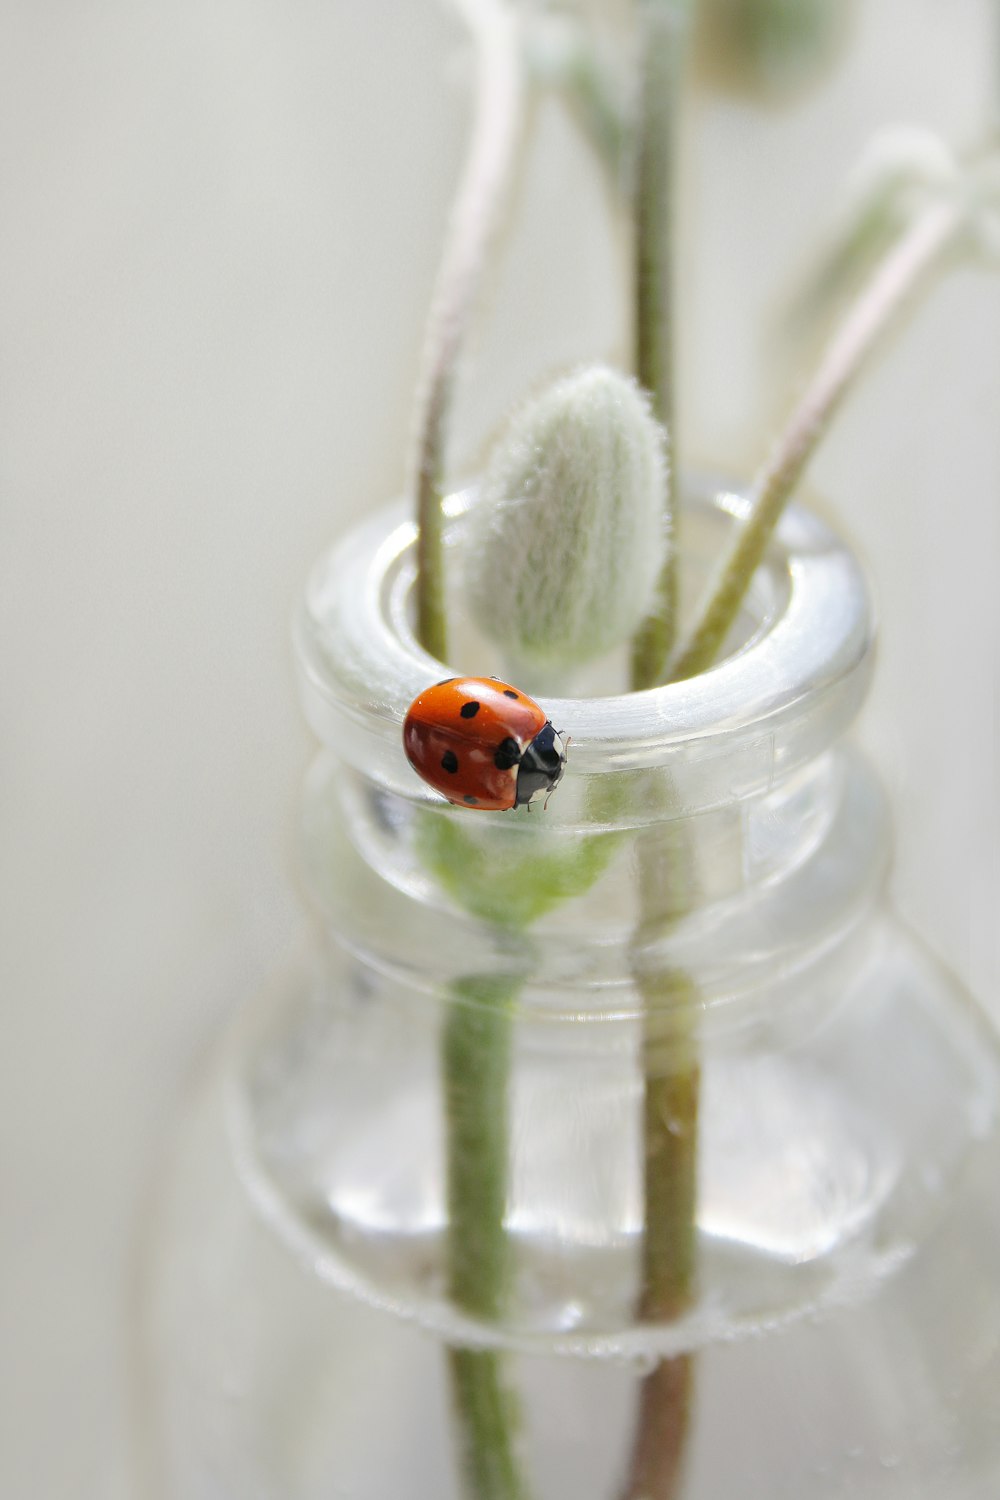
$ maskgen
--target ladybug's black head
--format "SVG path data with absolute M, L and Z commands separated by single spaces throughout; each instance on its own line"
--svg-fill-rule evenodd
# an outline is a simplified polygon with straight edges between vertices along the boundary
M 567 757 L 564 743 L 549 720 L 522 753 L 519 765 L 516 788 L 516 806 L 529 804 L 536 795 L 549 793 L 559 782 L 563 774 Z

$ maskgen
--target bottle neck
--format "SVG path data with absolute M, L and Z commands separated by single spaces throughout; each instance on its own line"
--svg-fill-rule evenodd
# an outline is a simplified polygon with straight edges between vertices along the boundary
M 642 977 L 682 973 L 694 982 L 684 1002 L 697 1005 L 701 1030 L 722 1033 L 742 1028 L 790 1003 L 819 1013 L 835 999 L 841 963 L 852 958 L 883 887 L 889 842 L 884 801 L 877 781 L 858 753 L 842 748 L 827 753 L 766 793 L 692 816 L 665 817 L 637 828 L 551 834 L 538 816 L 529 831 L 513 819 L 416 807 L 325 754 L 309 778 L 304 821 L 305 861 L 313 894 L 332 940 L 436 1005 L 468 974 L 508 974 L 517 989 L 516 1010 L 547 1023 L 599 1022 L 584 1045 L 600 1047 L 608 1024 L 630 1026 L 650 1008 Z M 677 995 L 666 995 L 663 1009 L 676 1009 Z
M 678 971 L 695 976 L 700 1006 L 720 1029 L 750 1024 L 756 1016 L 773 1015 L 785 1000 L 800 1004 L 805 996 L 821 1011 L 837 990 L 823 987 L 823 975 L 835 981 L 845 959 L 853 962 L 856 941 L 868 932 L 885 883 L 890 843 L 889 819 L 880 784 L 865 760 L 853 748 L 841 747 L 828 752 L 768 792 L 716 811 L 687 819 L 652 836 L 681 867 L 676 903 L 648 925 L 634 962 L 651 972 Z
M 880 883 L 886 843 L 880 797 L 863 763 L 839 747 L 871 677 L 872 625 L 867 590 L 854 557 L 818 519 L 793 507 L 778 530 L 723 662 L 698 678 L 641 693 L 599 695 L 616 680 L 614 662 L 580 686 L 589 696 L 544 700 L 547 714 L 572 743 L 566 774 L 547 811 L 495 814 L 450 808 L 415 776 L 401 751 L 401 725 L 409 702 L 433 680 L 464 671 L 502 675 L 503 662 L 483 658 L 471 632 L 453 631 L 478 660 L 438 664 L 424 653 L 411 635 L 414 528 L 391 511 L 346 538 L 316 569 L 298 623 L 296 640 L 306 714 L 327 749 L 313 775 L 306 821 L 307 863 L 331 934 L 407 984 L 439 998 L 469 973 L 509 974 L 518 989 L 518 1006 L 546 1019 L 630 1020 L 649 1010 L 643 975 L 686 973 L 705 1016 L 735 1014 L 732 1001 L 771 990 L 781 977 L 822 962 L 860 921 Z M 714 492 L 690 504 L 682 526 L 688 576 L 704 578 L 727 541 L 744 502 Z M 449 501 L 455 556 L 472 496 Z

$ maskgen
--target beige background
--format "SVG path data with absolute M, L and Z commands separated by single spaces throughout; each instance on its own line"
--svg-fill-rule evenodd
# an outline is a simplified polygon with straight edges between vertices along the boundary
M 188 0 L 157 7 L 98 0 L 70 7 L 43 0 L 4 7 L 0 48 L 2 459 L 0 578 L 3 692 L 2 903 L 0 1493 L 48 1498 L 128 1495 L 123 1386 L 141 1196 L 193 1060 L 243 994 L 284 962 L 301 924 L 290 850 L 297 784 L 309 750 L 291 689 L 286 620 L 309 561 L 348 519 L 398 490 L 419 338 L 466 110 L 458 26 L 436 0 L 309 4 Z M 870 379 L 816 465 L 815 482 L 861 547 L 877 579 L 884 628 L 882 660 L 864 731 L 891 784 L 899 821 L 897 896 L 933 946 L 1000 1015 L 997 843 L 998 531 L 1000 527 L 1000 280 L 969 269 L 940 289 Z M 937 126 L 959 145 L 982 132 L 997 75 L 989 0 L 863 0 L 855 53 L 835 77 L 792 111 L 768 114 L 712 99 L 695 111 L 684 414 L 689 454 L 741 466 L 761 456 L 776 408 L 765 374 L 778 299 L 863 142 L 878 124 L 909 119 Z M 467 371 L 455 461 L 468 463 L 510 397 L 540 372 L 620 345 L 614 247 L 604 224 L 601 192 L 563 119 L 544 110 L 513 233 Z

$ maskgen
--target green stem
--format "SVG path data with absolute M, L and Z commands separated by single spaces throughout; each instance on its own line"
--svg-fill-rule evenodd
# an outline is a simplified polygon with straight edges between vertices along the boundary
M 637 23 L 640 69 L 633 209 L 634 226 L 635 364 L 637 379 L 651 395 L 654 412 L 669 434 L 672 452 L 664 500 L 667 534 L 673 536 L 678 467 L 675 410 L 675 295 L 672 227 L 675 211 L 681 84 L 695 0 L 638 0 Z M 637 632 L 632 649 L 632 686 L 639 689 L 655 685 L 662 677 L 675 634 L 677 589 L 676 546 L 669 546 L 653 611 Z
M 507 1198 L 509 1085 L 512 1009 L 524 979 L 511 974 L 466 976 L 450 986 L 441 1053 L 447 1161 L 448 1244 L 447 1253 L 448 1292 L 457 1306 L 476 1319 L 494 1323 L 503 1317 L 510 1266 L 504 1219 Z M 511 836 L 505 825 L 427 810 L 417 819 L 415 847 L 419 860 L 444 895 L 505 939 L 503 949 L 513 952 L 529 927 L 549 911 L 588 892 L 622 845 L 616 832 L 596 832 L 579 840 L 547 840 L 540 825 Z M 467 1495 L 477 1500 L 521 1500 L 528 1492 L 515 1461 L 516 1406 L 503 1384 L 501 1359 L 494 1351 L 449 1350 L 451 1388 Z M 613 822 L 621 791 L 602 788 L 589 801 L 590 822 Z
M 472 975 L 454 982 L 444 1033 L 443 1058 L 445 1112 L 448 1125 L 447 1195 L 451 1236 L 448 1257 L 448 1295 L 463 1311 L 494 1322 L 502 1311 L 507 1282 L 508 1259 L 504 1222 L 507 1186 L 507 1085 L 510 1039 L 510 1009 L 521 982 L 506 976 Z
M 643 1246 L 643 1283 L 638 1312 L 645 1321 L 670 1321 L 682 1314 L 690 1303 L 696 1266 L 696 1240 L 697 1136 L 700 1072 L 692 1020 L 698 992 L 689 977 L 680 972 L 670 972 L 641 986 L 648 1011 L 668 1019 L 679 1032 L 666 1047 L 649 1024 L 644 1041 L 644 1161 L 647 1210 Z
M 936 201 L 918 216 L 881 262 L 822 356 L 816 370 L 770 456 L 756 478 L 749 494 L 749 512 L 723 561 L 717 581 L 670 673 L 675 681 L 706 671 L 717 657 L 732 626 L 779 517 L 843 399 L 901 311 L 928 280 L 964 225 L 964 209 L 956 200 Z
M 641 1322 L 669 1322 L 681 1317 L 693 1301 L 697 1264 L 697 1181 L 700 1074 L 696 1028 L 698 988 L 683 971 L 651 969 L 643 950 L 661 940 L 692 903 L 693 885 L 689 840 L 681 824 L 670 816 L 673 797 L 669 787 L 664 798 L 665 824 L 639 835 L 638 858 L 640 913 L 633 970 L 644 1007 L 643 1054 L 643 1232 L 640 1291 L 635 1314 Z M 687 1354 L 660 1361 L 643 1380 L 624 1500 L 672 1500 L 679 1492 L 693 1385 L 693 1358 Z
M 654 609 L 633 640 L 631 668 L 632 689 L 641 690 L 660 683 L 675 641 L 677 613 L 676 499 L 679 473 L 675 392 L 675 289 L 673 259 L 681 84 L 694 11 L 694 0 L 638 0 L 638 43 L 641 69 L 634 199 L 636 372 L 671 440 L 671 460 L 664 502 L 664 522 L 670 541 Z M 651 976 L 639 971 L 636 976 L 645 1011 L 643 1043 L 643 1248 L 637 1316 L 641 1321 L 666 1321 L 680 1316 L 692 1300 L 696 1261 L 697 1124 L 700 1074 L 693 1030 L 695 987 L 682 973 Z M 690 1355 L 660 1361 L 642 1383 L 629 1470 L 624 1491 L 625 1500 L 671 1500 L 679 1486 L 688 1427 L 693 1371 Z M 689 897 L 689 865 L 685 840 L 670 823 L 657 842 L 639 837 L 638 882 L 641 915 L 637 944 L 680 913 Z M 664 1021 L 682 1028 L 682 1052 L 664 1060 L 661 1030 Z
M 447 654 L 442 507 L 446 435 L 458 360 L 512 173 L 523 113 L 523 95 L 520 26 L 514 11 L 500 0 L 454 0 L 468 27 L 476 49 L 475 116 L 462 177 L 455 198 L 427 326 L 414 423 L 416 435 L 412 482 L 417 522 L 416 631 L 423 648 L 443 662 Z
M 495 1323 L 503 1314 L 509 1277 L 509 1247 L 504 1221 L 507 1195 L 509 1058 L 511 1039 L 511 1008 L 522 981 L 512 976 L 472 975 L 454 982 L 443 1035 L 442 1064 L 446 1125 L 448 1229 L 447 1264 L 449 1296 L 457 1307 L 476 1319 Z M 495 1351 L 450 1347 L 449 1354 L 452 1394 L 467 1495 L 473 1500 L 524 1500 L 527 1491 L 519 1471 L 513 1444 L 518 1414 L 514 1395 L 504 1384 L 500 1357 Z
M 688 976 L 676 971 L 641 984 L 647 1020 L 643 1051 L 644 1087 L 643 1110 L 644 1195 L 645 1209 L 642 1261 L 642 1287 L 636 1314 L 644 1322 L 671 1322 L 682 1316 L 693 1300 L 697 1260 L 697 1180 L 700 1071 L 693 1022 L 698 992 Z M 685 1354 L 659 1361 L 642 1383 L 628 1478 L 624 1493 L 628 1500 L 672 1500 L 679 1492 L 690 1415 L 694 1370 L 693 1356 Z M 657 1035 L 656 1020 L 674 1024 L 678 1033 L 666 1047 Z
M 500 1357 L 495 1351 L 450 1347 L 448 1353 L 453 1396 L 459 1427 L 463 1471 L 467 1494 L 474 1500 L 519 1500 L 527 1494 L 512 1447 L 511 1434 L 518 1421 L 516 1398 L 504 1381 Z

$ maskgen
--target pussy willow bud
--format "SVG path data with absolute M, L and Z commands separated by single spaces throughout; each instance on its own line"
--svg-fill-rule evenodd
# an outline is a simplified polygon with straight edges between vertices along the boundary
M 839 218 L 793 308 L 791 321 L 799 337 L 824 323 L 838 303 L 860 286 L 889 248 L 926 204 L 959 189 L 958 166 L 947 146 L 934 133 L 921 127 L 893 126 L 882 130 L 870 141 L 848 180 Z
M 816 82 L 843 52 L 858 0 L 748 0 L 701 0 L 701 63 L 707 79 L 718 87 L 775 105 L 795 96 Z
M 855 168 L 848 186 L 848 211 L 858 214 L 871 205 L 886 203 L 898 214 L 920 204 L 928 194 L 944 190 L 954 181 L 957 169 L 955 158 L 942 139 L 932 131 L 921 126 L 895 125 L 882 129 L 872 138 Z
M 564 13 L 539 10 L 532 12 L 525 30 L 526 59 L 530 76 L 539 87 L 560 93 L 614 181 L 620 182 L 628 152 L 630 123 L 627 93 L 607 64 L 604 53 L 582 18 Z
M 554 383 L 513 418 L 490 457 L 480 501 L 473 515 L 466 573 L 469 608 L 483 632 L 503 645 L 507 659 L 549 676 L 587 661 L 626 641 L 650 610 L 669 541 L 663 517 L 667 459 L 665 435 L 637 384 L 608 367 L 586 368 Z

